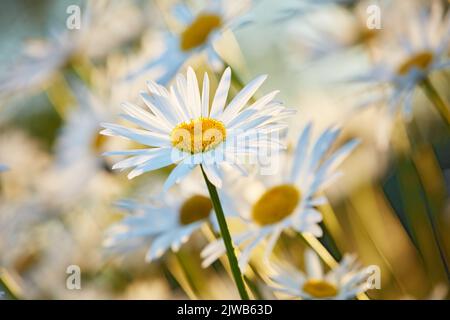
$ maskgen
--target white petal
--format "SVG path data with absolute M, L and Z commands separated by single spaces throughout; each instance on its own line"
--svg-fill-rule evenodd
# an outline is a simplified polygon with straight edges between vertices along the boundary
M 201 115 L 201 103 L 199 89 L 198 81 L 195 73 L 191 67 L 188 67 L 187 76 L 187 96 L 188 100 L 187 101 L 188 105 L 192 108 L 194 115 L 195 118 L 199 118 Z
M 201 253 L 201 257 L 203 258 L 202 265 L 203 269 L 208 267 L 223 255 L 225 254 L 226 250 L 222 239 L 220 239 L 213 242 L 208 245 L 205 248 Z
M 323 277 L 323 272 L 322 265 L 320 259 L 316 253 L 312 250 L 308 248 L 305 252 L 305 264 L 306 272 L 308 276 L 308 278 L 317 279 L 322 279 Z
M 209 115 L 209 89 L 210 91 L 209 82 L 209 78 L 207 73 L 205 71 L 204 76 L 203 82 L 202 97 L 202 111 L 201 113 L 202 117 L 208 117 Z
M 167 251 L 171 244 L 174 235 L 175 229 L 174 231 L 165 233 L 166 234 L 161 235 L 154 240 L 151 245 L 150 248 L 147 253 L 145 258 L 147 262 L 151 262 L 159 258 Z
M 149 90 L 152 94 L 167 97 L 169 96 L 169 93 L 166 88 L 162 86 L 151 80 L 148 80 L 147 82 L 147 86 Z
M 153 159 L 158 157 L 163 150 L 167 149 L 170 153 L 171 148 L 156 148 L 154 149 L 150 149 L 154 152 L 153 153 L 149 153 L 147 154 L 134 156 L 121 161 L 117 163 L 112 167 L 114 170 L 119 169 L 125 169 L 130 167 L 134 167 L 140 165 L 145 162 L 147 162 Z
M 222 76 L 215 94 L 211 109 L 210 116 L 210 117 L 215 118 L 217 118 L 222 112 L 225 106 L 231 81 L 231 71 L 230 67 L 227 67 Z
M 156 155 L 150 158 L 150 160 L 138 166 L 133 170 L 129 174 L 127 178 L 132 179 L 144 173 L 165 167 L 173 163 L 174 163 L 172 156 L 172 152 L 170 148 L 168 148 L 163 150 Z
M 247 103 L 250 99 L 263 83 L 268 76 L 264 75 L 258 77 L 245 86 L 234 98 L 226 108 L 223 114 L 220 118 L 224 123 L 228 123 Z
M 300 176 L 301 169 L 307 155 L 312 125 L 312 123 L 308 123 L 308 125 L 304 128 L 302 133 L 298 140 L 296 147 L 291 173 L 291 182 L 295 182 Z
M 192 157 L 188 157 L 177 165 L 172 171 L 169 175 L 164 184 L 163 189 L 165 193 L 167 190 L 181 179 L 191 172 L 195 166 L 195 164 L 193 164 Z
M 129 128 L 124 127 L 119 125 L 103 123 L 102 126 L 106 129 L 102 131 L 101 130 L 101 134 L 109 136 L 118 136 L 126 138 L 140 143 L 148 146 L 161 147 L 170 145 L 170 141 L 169 137 L 164 135 L 148 131 L 141 130 Z
M 218 188 L 222 188 L 222 182 L 221 173 L 217 166 L 213 164 L 214 165 L 203 165 L 203 168 L 210 182 Z
M 138 123 L 134 122 L 137 124 L 148 130 L 163 133 L 171 132 L 169 131 L 172 129 L 165 125 L 164 122 L 158 121 L 158 118 L 157 118 L 148 112 L 139 107 L 134 105 L 126 102 L 121 105 L 123 110 L 129 115 L 143 122 L 143 124 Z
M 251 241 L 244 249 L 239 257 L 238 261 L 239 267 L 243 271 L 247 265 L 252 253 L 255 248 L 259 245 L 266 235 L 266 234 L 261 232 L 261 233 L 256 236 L 256 238 Z
M 140 94 L 144 102 L 153 113 L 158 117 L 159 121 L 162 121 L 167 127 L 172 128 L 179 123 L 179 120 L 174 113 L 170 104 L 169 99 L 162 96 L 156 96 L 158 95 L 151 96 L 145 92 L 141 92 Z
M 325 130 L 317 140 L 312 151 L 309 161 L 309 166 L 308 166 L 310 170 L 315 170 L 318 165 L 327 151 L 328 151 L 336 139 L 340 132 L 339 129 L 328 128 L 330 129 Z

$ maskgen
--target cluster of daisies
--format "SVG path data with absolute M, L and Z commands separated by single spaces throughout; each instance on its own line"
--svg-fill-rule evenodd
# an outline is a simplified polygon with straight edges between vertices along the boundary
M 288 121 L 297 109 L 287 107 L 275 98 L 279 91 L 273 91 L 259 97 L 257 93 L 267 76 L 260 76 L 246 84 L 239 82 L 217 50 L 216 44 L 228 30 L 234 31 L 252 22 L 252 11 L 259 1 L 236 1 L 214 0 L 191 6 L 183 2 L 174 6 L 165 38 L 163 52 L 137 68 L 130 68 L 122 80 L 125 84 L 134 82 L 151 73 L 154 80 L 148 80 L 146 89 L 140 93 L 141 102 L 122 102 L 121 124 L 113 123 L 111 111 L 102 109 L 101 104 L 116 104 L 117 98 L 127 98 L 129 91 L 121 97 L 111 96 L 119 90 L 110 89 L 108 98 L 98 101 L 85 86 L 75 81 L 70 84 L 80 104 L 88 107 L 69 113 L 58 148 L 62 150 L 59 159 L 62 164 L 71 163 L 70 169 L 80 189 L 85 189 L 85 180 L 81 180 L 74 159 L 83 156 L 92 164 L 92 172 L 106 164 L 96 156 L 98 149 L 111 149 L 104 156 L 120 158 L 111 168 L 118 170 L 127 170 L 129 179 L 167 167 L 172 168 L 162 187 L 145 202 L 129 199 L 121 201 L 117 206 L 128 214 L 108 230 L 104 245 L 112 251 L 126 251 L 148 245 L 145 261 L 151 262 L 160 258 L 169 250 L 178 251 L 194 233 L 210 229 L 216 238 L 208 243 L 200 253 L 203 267 L 207 268 L 228 254 L 214 200 L 208 184 L 217 189 L 219 202 L 231 231 L 231 239 L 242 274 L 257 259 L 261 259 L 267 268 L 267 285 L 273 292 L 293 298 L 308 299 L 353 299 L 368 290 L 369 269 L 359 266 L 354 255 L 345 254 L 339 262 L 325 270 L 319 254 L 310 249 L 305 250 L 304 270 L 292 264 L 275 262 L 276 246 L 283 233 L 306 235 L 318 239 L 323 236 L 321 206 L 328 202 L 324 191 L 342 175 L 339 166 L 359 144 L 356 138 L 341 144 L 336 143 L 342 130 L 337 125 L 318 132 L 311 121 L 302 127 L 297 139 L 291 141 L 288 134 Z M 301 17 L 312 17 L 325 8 L 332 16 L 341 15 L 355 33 L 351 39 L 342 39 L 332 25 L 328 31 L 311 24 L 295 39 L 311 51 L 311 58 L 316 59 L 333 52 L 342 52 L 360 45 L 371 52 L 375 41 L 385 45 L 381 52 L 372 52 L 371 70 L 352 76 L 350 83 L 369 83 L 366 99 L 362 99 L 360 106 L 386 105 L 393 116 L 400 107 L 407 117 L 411 117 L 414 93 L 418 87 L 422 88 L 445 121 L 450 122 L 449 110 L 436 91 L 430 78 L 433 72 L 449 68 L 450 17 L 441 1 L 433 0 L 427 5 L 412 6 L 410 18 L 393 41 L 386 41 L 382 30 L 366 29 L 361 11 L 369 5 L 368 1 L 337 0 L 315 1 L 300 1 L 276 22 Z M 125 34 L 118 34 L 111 42 L 96 46 L 98 40 L 108 38 L 97 32 L 97 18 L 104 17 L 105 7 L 98 8 L 90 2 L 92 7 L 82 33 L 65 32 L 39 50 L 29 50 L 24 63 L 0 80 L 0 96 L 7 96 L 22 90 L 49 87 L 58 72 L 70 65 L 79 67 L 81 61 L 106 54 L 111 47 L 126 42 L 137 26 Z M 192 58 L 207 56 L 208 69 L 221 80 L 212 80 L 206 71 L 201 78 L 188 64 Z M 102 135 L 120 137 L 132 142 L 115 149 L 98 134 L 98 122 L 102 122 Z M 130 8 L 114 3 L 106 12 L 123 12 Z M 382 1 L 385 12 L 389 12 L 390 1 Z M 240 87 L 238 93 L 230 94 L 237 81 Z M 65 141 L 80 140 L 74 147 Z M 0 163 L 0 172 L 9 169 Z M 256 255 L 260 248 L 264 254 Z
M 340 264 L 325 275 L 317 254 L 310 250 L 305 253 L 305 274 L 294 267 L 270 263 L 274 247 L 283 232 L 295 232 L 321 238 L 322 213 L 317 208 L 327 202 L 324 191 L 340 174 L 338 167 L 357 145 L 358 140 L 352 140 L 334 149 L 340 129 L 331 127 L 314 136 L 312 122 L 305 126 L 295 143 L 286 141 L 287 118 L 294 112 L 275 100 L 277 90 L 258 99 L 252 98 L 265 79 L 258 77 L 245 86 L 233 97 L 228 97 L 232 75 L 229 67 L 225 69 L 215 92 L 211 93 L 209 75 L 205 73 L 200 84 L 194 71 L 189 66 L 186 77 L 182 74 L 174 75 L 191 55 L 206 51 L 212 66 L 220 68 L 223 64 L 214 49 L 214 42 L 223 30 L 242 25 L 242 9 L 238 18 L 231 13 L 225 1 L 215 1 L 210 5 L 195 13 L 183 4 L 175 7 L 174 14 L 184 24 L 180 33 L 169 37 L 166 51 L 158 58 L 145 65 L 142 69 L 132 73 L 130 77 L 157 66 L 164 70 L 157 82 L 147 81 L 148 90 L 140 94 L 147 108 L 142 108 L 129 103 L 123 104 L 124 119 L 136 126 L 132 127 L 105 123 L 103 135 L 119 136 L 147 146 L 141 149 L 108 152 L 107 155 L 126 157 L 115 165 L 114 169 L 130 169 L 129 178 L 171 165 L 175 165 L 163 187 L 164 192 L 145 204 L 127 200 L 119 205 L 131 214 L 111 229 L 105 242 L 106 247 L 116 248 L 149 242 L 150 246 L 145 259 L 150 262 L 160 257 L 169 249 L 176 251 L 196 231 L 209 226 L 218 234 L 219 228 L 213 206 L 200 172 L 219 190 L 220 201 L 228 221 L 237 221 L 239 231 L 232 232 L 232 241 L 238 252 L 239 268 L 244 271 L 250 263 L 257 248 L 264 247 L 263 259 L 271 269 L 270 288 L 293 297 L 308 299 L 349 299 L 367 290 L 368 269 L 358 267 L 353 256 L 345 255 Z M 410 113 L 413 92 L 433 71 L 448 67 L 449 20 L 438 1 L 433 1 L 429 11 L 420 11 L 420 25 L 415 19 L 410 33 L 403 38 L 401 56 L 391 66 L 381 55 L 380 62 L 369 74 L 357 76 L 358 81 L 369 80 L 381 86 L 389 85 L 387 95 L 385 90 L 370 100 L 372 104 L 386 98 L 392 111 L 400 104 Z M 226 245 L 220 237 L 206 246 L 201 253 L 205 268 L 226 254 Z M 259 157 L 267 151 L 271 151 L 270 162 L 275 163 L 274 170 L 264 172 Z M 421 36 L 418 41 L 414 28 L 418 28 Z M 174 79 L 173 84 L 163 87 Z
M 187 241 L 192 233 L 208 225 L 218 231 L 213 204 L 199 172 L 203 171 L 208 180 L 219 189 L 219 196 L 227 218 L 238 220 L 244 231 L 232 234 L 233 243 L 239 250 L 239 267 L 244 271 L 252 256 L 253 251 L 259 246 L 265 246 L 265 259 L 270 263 L 271 253 L 278 239 L 283 232 L 290 230 L 319 237 L 323 234 L 320 225 L 323 216 L 316 208 L 327 201 L 323 193 L 327 185 L 339 176 L 337 168 L 359 142 L 353 139 L 331 153 L 331 149 L 340 132 L 339 128 L 329 128 L 314 139 L 312 124 L 306 125 L 292 150 L 285 150 L 284 132 L 287 126 L 286 119 L 293 111 L 275 100 L 277 90 L 252 101 L 253 96 L 266 77 L 259 77 L 252 81 L 233 97 L 228 97 L 231 80 L 231 68 L 225 69 L 214 95 L 210 91 L 208 75 L 204 74 L 201 89 L 194 71 L 188 67 L 187 76 L 178 73 L 175 85 L 166 88 L 152 81 L 147 81 L 148 91 L 141 94 L 147 108 L 142 108 L 129 103 L 123 104 L 124 119 L 138 128 L 106 123 L 102 134 L 118 136 L 138 142 L 146 148 L 109 152 L 105 155 L 126 157 L 114 165 L 115 169 L 130 169 L 129 178 L 171 165 L 175 165 L 164 184 L 162 193 L 145 205 L 129 200 L 119 205 L 131 213 L 111 229 L 105 242 L 108 247 L 133 246 L 147 240 L 151 244 L 146 256 L 146 261 L 152 261 L 160 257 L 169 249 L 176 251 Z M 348 298 L 366 290 L 364 279 L 368 274 L 365 269 L 355 269 L 346 256 L 339 268 L 326 277 L 322 276 L 316 263 L 317 257 L 308 252 L 307 262 L 316 267 L 299 283 L 298 294 L 285 286 L 284 271 L 272 278 L 279 285 L 273 290 L 290 291 L 293 296 L 315 298 Z M 202 250 L 203 265 L 207 267 L 226 253 L 223 239 L 217 239 Z M 270 161 L 276 162 L 271 171 L 256 170 L 248 165 L 267 149 L 271 152 Z M 292 273 L 295 280 L 302 274 Z M 247 162 L 240 156 L 246 156 Z

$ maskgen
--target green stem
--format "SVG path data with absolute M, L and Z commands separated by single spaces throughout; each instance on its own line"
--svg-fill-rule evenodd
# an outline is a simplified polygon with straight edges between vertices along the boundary
M 434 240 L 438 250 L 439 256 L 442 262 L 447 278 L 447 279 L 450 283 L 450 269 L 447 260 L 446 254 L 442 243 L 441 238 L 438 227 L 438 223 L 433 213 L 434 212 L 430 212 L 430 208 L 427 208 L 426 213 L 427 218 L 429 223 L 430 223 L 433 239 Z
M 447 124 L 448 125 L 450 125 L 450 109 L 441 97 L 431 82 L 428 78 L 425 78 L 421 84 L 422 87 L 425 93 L 429 99 L 434 105 L 437 110 L 441 116 Z
M 224 214 L 217 191 L 216 187 L 210 182 L 206 175 L 202 166 L 200 166 L 210 195 L 219 225 L 222 238 L 224 242 L 228 259 L 231 269 L 234 280 L 242 300 L 249 300 L 248 294 L 246 290 L 242 275 L 240 271 L 232 242 L 231 236 L 226 222 Z
M 340 261 L 342 258 L 342 254 L 337 246 L 335 241 L 333 237 L 323 222 L 322 221 L 321 226 L 321 227 L 323 231 L 323 235 L 319 240 L 322 244 L 334 258 L 335 260 Z
M 1 272 L 2 274 L 2 270 L 0 268 L 0 290 L 1 288 L 0 293 L 3 290 L 5 294 L 11 298 L 13 300 L 17 300 L 19 299 L 15 292 L 11 289 L 7 283 L 3 278 Z M 0 298 L 2 298 L 1 296 Z

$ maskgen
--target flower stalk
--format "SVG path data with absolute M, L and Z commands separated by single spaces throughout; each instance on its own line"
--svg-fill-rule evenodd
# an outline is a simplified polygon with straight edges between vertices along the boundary
M 249 300 L 248 294 L 246 290 L 242 275 L 240 270 L 238 264 L 230 233 L 228 228 L 223 210 L 218 194 L 216 187 L 211 183 L 206 175 L 202 166 L 200 166 L 202 171 L 203 176 L 207 186 L 219 225 L 221 234 L 226 250 L 228 261 L 229 261 L 233 277 L 241 298 L 243 300 Z
M 421 84 L 421 86 L 427 96 L 441 116 L 446 123 L 446 124 L 450 126 L 450 109 L 449 107 L 441 97 L 436 89 L 429 79 L 430 78 L 425 78 Z

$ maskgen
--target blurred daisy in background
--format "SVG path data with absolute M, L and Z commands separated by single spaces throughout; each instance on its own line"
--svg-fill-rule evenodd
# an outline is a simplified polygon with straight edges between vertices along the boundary
M 242 26 L 249 21 L 248 12 L 252 7 L 255 0 L 243 0 L 236 2 L 232 2 L 224 0 L 214 0 L 210 1 L 198 1 L 194 2 L 195 5 L 189 6 L 184 3 L 175 4 L 172 10 L 173 16 L 179 26 L 179 30 L 174 33 L 167 33 L 165 41 L 166 48 L 160 56 L 150 61 L 136 71 L 129 74 L 128 79 L 132 79 L 150 70 L 155 70 L 158 74 L 155 81 L 163 85 L 168 84 L 188 59 L 193 56 L 202 53 L 206 53 L 209 63 L 213 70 L 218 71 L 222 69 L 224 64 L 214 48 L 214 44 L 225 30 L 235 30 Z
M 309 300 L 346 300 L 355 298 L 359 294 L 364 292 L 368 289 L 367 280 L 370 274 L 368 270 L 359 266 L 354 255 L 345 255 L 339 265 L 333 268 L 325 274 L 324 269 L 319 257 L 314 251 L 307 249 L 305 252 L 305 264 L 306 274 L 290 266 L 272 266 L 272 272 L 271 279 L 274 283 L 272 289 L 276 292 L 281 292 L 292 298 L 299 298 Z
M 448 288 L 445 284 L 441 283 L 438 284 L 432 288 L 431 292 L 425 297 L 420 299 L 412 296 L 411 295 L 407 295 L 401 298 L 401 300 L 446 300 L 446 298 L 448 294 Z
M 170 87 L 170 91 L 152 81 L 147 82 L 150 95 L 144 91 L 141 95 L 150 112 L 129 103 L 123 103 L 124 114 L 122 118 L 144 129 L 136 129 L 114 124 L 103 124 L 103 135 L 117 136 L 132 140 L 150 147 L 142 149 L 110 152 L 105 154 L 111 156 L 118 155 L 130 157 L 115 164 L 113 169 L 135 168 L 127 175 L 131 179 L 144 173 L 165 167 L 173 164 L 177 164 L 168 177 L 164 185 L 165 191 L 188 174 L 198 165 L 202 166 L 209 180 L 220 189 L 222 182 L 222 165 L 227 164 L 239 171 L 244 171 L 237 158 L 240 155 L 258 155 L 261 146 L 277 149 L 281 148 L 279 139 L 269 134 L 285 129 L 284 119 L 290 110 L 273 100 L 278 91 L 269 93 L 248 106 L 249 101 L 265 80 L 266 76 L 257 77 L 247 85 L 226 105 L 231 79 L 231 71 L 228 67 L 224 72 L 212 101 L 211 107 L 209 106 L 210 96 L 209 79 L 206 72 L 204 76 L 201 94 L 195 72 L 188 67 L 187 78 L 182 74 L 178 74 L 176 85 Z
M 206 185 L 202 182 L 201 173 L 197 170 L 179 185 L 163 195 L 155 196 L 147 204 L 129 200 L 122 201 L 117 205 L 130 213 L 123 220 L 110 228 L 103 245 L 110 251 L 126 252 L 150 243 L 150 247 L 146 255 L 146 261 L 151 262 L 160 257 L 168 250 L 178 251 L 182 244 L 188 241 L 192 234 L 207 224 L 211 224 L 215 231 L 219 229 Z
M 85 8 L 80 9 L 80 29 L 68 30 L 65 24 L 61 29 L 53 28 L 46 40 L 31 40 L 25 43 L 23 50 L 18 61 L 8 67 L 0 78 L 0 97 L 7 97 L 18 94 L 22 95 L 28 93 L 46 89 L 55 79 L 56 74 L 71 65 L 81 65 L 85 63 L 84 59 L 99 59 L 135 38 L 140 34 L 144 26 L 144 22 L 141 11 L 136 7 L 134 1 L 98 1 L 88 0 Z
M 90 87 L 81 82 L 74 79 L 70 83 L 74 97 L 74 103 L 67 110 L 64 123 L 61 128 L 55 144 L 55 164 L 47 185 L 47 191 L 53 195 L 58 194 L 55 198 L 66 204 L 79 202 L 81 196 L 86 195 L 100 199 L 110 196 L 117 192 L 117 186 L 110 174 L 112 164 L 107 163 L 100 155 L 109 148 L 116 148 L 131 147 L 125 141 L 117 139 L 108 139 L 100 134 L 102 122 L 111 121 L 119 111 L 121 99 L 130 99 L 137 91 L 133 83 L 124 83 L 120 81 L 125 61 L 120 55 L 108 60 L 105 68 L 92 70 L 92 81 Z M 61 187 L 60 182 L 62 176 L 71 181 L 70 186 Z M 104 183 L 109 184 L 111 188 L 96 188 Z M 113 184 L 116 188 L 112 188 Z
M 370 104 L 383 102 L 387 102 L 389 109 L 393 115 L 400 107 L 407 119 L 412 115 L 413 100 L 415 89 L 425 81 L 435 71 L 448 69 L 450 65 L 448 50 L 450 42 L 450 15 L 446 13 L 442 4 L 439 0 L 432 0 L 427 6 L 418 6 L 414 3 L 408 3 L 403 10 L 405 25 L 398 30 L 392 31 L 396 33 L 392 36 L 394 41 L 385 42 L 380 52 L 381 56 L 377 61 L 374 68 L 368 73 L 355 77 L 358 80 L 379 85 L 381 89 L 369 97 Z M 397 19 L 401 19 L 402 15 L 398 13 Z M 368 105 L 367 101 L 362 105 Z
M 316 140 L 312 140 L 312 125 L 308 124 L 301 133 L 293 154 L 284 154 L 276 163 L 277 172 L 271 175 L 263 176 L 254 176 L 240 181 L 233 181 L 230 191 L 232 202 L 229 206 L 234 207 L 234 211 L 239 213 L 245 228 L 243 232 L 232 237 L 236 246 L 243 250 L 239 258 L 239 264 L 241 268 L 245 267 L 257 246 L 268 240 L 265 250 L 265 259 L 269 257 L 278 239 L 283 231 L 292 229 L 301 233 L 308 233 L 318 237 L 322 237 L 322 230 L 319 224 L 323 217 L 316 207 L 327 202 L 326 198 L 321 194 L 327 186 L 340 176 L 340 172 L 336 171 L 337 166 L 348 156 L 358 143 L 358 140 L 351 140 L 330 155 L 330 149 L 340 133 L 339 129 L 332 128 L 324 130 Z M 202 252 L 203 264 L 205 268 L 226 252 L 222 241 L 215 241 L 207 246 Z
M 312 14 L 318 11 L 327 9 L 339 6 L 344 6 L 351 7 L 356 5 L 362 0 L 294 0 L 292 1 L 286 1 L 283 6 L 279 11 L 275 20 L 275 22 L 283 22 L 289 20 L 293 18 L 302 17 L 309 14 Z
M 300 52 L 306 52 L 308 59 L 315 60 L 339 54 L 348 53 L 357 49 L 367 50 L 370 55 L 376 54 L 377 42 L 382 40 L 383 33 L 383 29 L 390 29 L 386 24 L 388 19 L 386 16 L 390 13 L 387 9 L 387 4 L 375 2 L 377 5 L 384 5 L 380 9 L 383 14 L 383 19 L 380 18 L 380 26 L 369 26 L 367 8 L 375 3 L 369 0 L 367 1 L 360 1 L 352 7 L 345 7 L 337 5 L 332 5 L 321 7 L 321 10 L 314 10 L 306 14 L 299 16 L 297 20 L 290 21 L 287 29 L 290 54 L 298 61 Z
M 17 129 L 0 134 L 0 163 L 8 164 L 9 170 L 1 175 L 1 189 L 0 195 L 6 202 L 15 200 L 22 201 L 32 195 L 34 199 L 40 196 L 35 190 L 40 190 L 42 184 L 45 179 L 45 175 L 51 165 L 51 158 L 38 139 L 32 137 L 21 130 Z M 21 168 L 17 171 L 15 168 Z
M 18 130 L 11 130 L 0 135 L 0 163 L 14 164 L 13 168 L 22 168 L 18 170 L 9 170 L 0 174 L 0 253 L 0 265 L 18 274 L 26 272 L 33 268 L 38 262 L 40 256 L 33 230 L 38 226 L 51 219 L 53 211 L 40 193 L 42 183 L 45 178 L 45 173 L 51 165 L 51 158 L 43 149 L 38 140 Z

